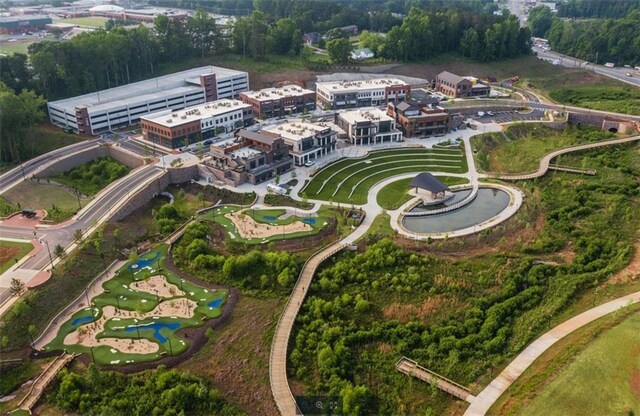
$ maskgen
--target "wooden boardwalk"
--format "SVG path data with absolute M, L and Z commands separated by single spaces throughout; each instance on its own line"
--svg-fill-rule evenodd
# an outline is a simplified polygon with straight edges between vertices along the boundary
M 419 365 L 413 360 L 403 356 L 396 364 L 396 369 L 400 372 L 417 378 L 430 384 L 433 384 L 440 389 L 462 400 L 472 403 L 475 398 L 471 393 L 469 389 Z
M 597 172 L 596 171 L 595 169 L 591 169 L 585 168 L 587 169 L 565 166 L 558 165 L 552 164 L 554 165 L 549 165 L 549 170 L 552 170 L 566 172 L 579 174 L 591 176 L 595 176 Z
M 533 172 L 518 174 L 509 174 L 487 173 L 488 178 L 493 178 L 510 181 L 535 179 L 544 176 L 550 168 L 550 161 L 561 155 L 605 146 L 628 143 L 640 140 L 640 135 L 625 138 L 601 141 L 563 148 L 547 153 L 540 161 L 538 170 Z
M 22 399 L 18 405 L 18 408 L 30 412 L 32 408 L 38 401 L 48 386 L 53 380 L 59 371 L 72 361 L 76 355 L 63 354 L 56 357 L 54 361 L 51 362 L 34 382 L 26 396 Z

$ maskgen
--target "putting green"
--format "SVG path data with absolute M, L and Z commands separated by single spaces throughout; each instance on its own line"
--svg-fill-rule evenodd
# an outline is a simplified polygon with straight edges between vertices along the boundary
M 62 325 L 54 339 L 46 346 L 44 350 L 66 350 L 70 352 L 90 354 L 98 365 L 122 365 L 156 360 L 166 355 L 179 355 L 188 349 L 188 340 L 178 336 L 176 332 L 182 328 L 202 326 L 205 321 L 222 316 L 222 308 L 228 297 L 227 290 L 206 289 L 185 280 L 166 269 L 166 257 L 169 246 L 163 244 L 142 256 L 135 262 L 130 262 L 118 271 L 114 277 L 102 284 L 105 292 L 91 299 L 91 307 L 82 308 L 75 313 Z

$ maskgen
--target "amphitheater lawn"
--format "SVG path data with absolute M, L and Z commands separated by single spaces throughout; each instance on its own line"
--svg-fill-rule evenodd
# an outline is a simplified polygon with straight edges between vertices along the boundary
M 383 209 L 392 210 L 397 209 L 412 198 L 408 192 L 410 189 L 410 183 L 413 178 L 406 178 L 390 183 L 381 189 L 377 196 L 377 202 Z M 443 183 L 449 186 L 469 183 L 466 178 L 449 176 L 436 176 Z
M 374 152 L 361 159 L 343 159 L 320 170 L 302 191 L 309 198 L 345 203 L 358 204 L 366 203 L 367 195 L 370 188 L 381 180 L 391 176 L 406 173 L 429 171 L 455 173 L 465 173 L 468 169 L 464 153 L 459 149 L 448 149 L 402 148 Z

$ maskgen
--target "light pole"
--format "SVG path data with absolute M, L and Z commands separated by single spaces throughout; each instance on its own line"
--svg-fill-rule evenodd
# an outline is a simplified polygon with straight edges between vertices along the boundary
M 183 285 L 184 281 L 184 279 L 182 278 L 180 278 L 180 287 L 182 292 L 184 293 Z
M 48 242 L 49 241 L 43 240 L 45 243 L 47 248 L 48 254 L 50 260 L 50 264 L 52 269 L 56 269 L 55 268 L 53 264 L 53 259 L 50 250 Z
M 172 346 L 171 339 L 169 338 L 167 338 L 169 345 L 170 351 L 170 355 L 173 356 Z
M 87 306 L 90 307 L 91 307 L 90 301 L 88 293 L 88 288 L 89 287 L 85 288 L 85 294 L 87 302 Z M 93 313 L 92 314 L 93 316 Z
M 138 340 L 140 340 L 139 326 L 138 323 L 139 322 L 138 319 L 134 318 L 134 322 L 136 327 L 136 329 Z

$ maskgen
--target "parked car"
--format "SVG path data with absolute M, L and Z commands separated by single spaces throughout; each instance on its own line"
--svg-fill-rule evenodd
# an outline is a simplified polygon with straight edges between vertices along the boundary
M 209 140 L 205 140 L 203 143 L 203 145 L 210 145 L 214 142 L 210 139 Z
M 488 111 L 485 113 L 489 116 L 494 116 L 494 113 L 492 111 Z
M 304 166 L 309 167 L 313 166 L 315 163 L 315 161 L 309 160 L 311 161 L 307 161 L 304 165 Z
M 626 73 L 627 78 L 628 77 L 632 77 L 633 75 L 630 73 Z
M 478 117 L 483 117 L 485 116 L 485 112 L 481 111 L 478 111 L 477 114 Z

